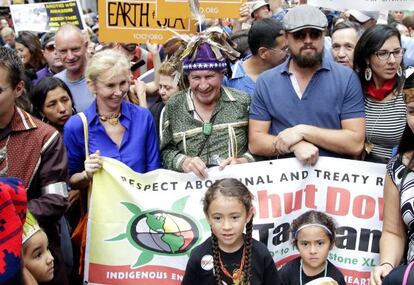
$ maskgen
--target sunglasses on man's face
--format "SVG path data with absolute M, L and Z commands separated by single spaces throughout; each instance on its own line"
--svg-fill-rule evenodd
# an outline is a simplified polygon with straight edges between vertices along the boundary
M 51 45 L 46 45 L 45 47 L 45 51 L 46 50 L 49 52 L 54 52 L 55 51 L 55 47 L 54 44 L 49 44 Z
M 308 34 L 312 40 L 316 40 L 320 38 L 322 36 L 322 32 L 321 30 L 313 29 L 303 29 L 305 30 L 300 30 L 292 33 L 293 38 L 296 40 L 305 40 Z

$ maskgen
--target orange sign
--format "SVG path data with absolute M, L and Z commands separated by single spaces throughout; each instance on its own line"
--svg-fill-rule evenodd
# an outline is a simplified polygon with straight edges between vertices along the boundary
M 199 0 L 200 6 L 200 11 L 202 15 L 206 18 L 239 18 L 240 16 L 239 10 L 241 5 L 244 1 L 242 0 Z M 189 2 L 188 0 L 158 0 L 157 9 L 157 17 L 170 17 L 174 15 L 178 14 L 183 17 L 191 17 L 191 12 Z
M 175 30 L 178 34 L 187 34 L 196 32 L 196 27 L 194 21 L 191 21 L 189 17 L 186 18 L 177 13 L 173 16 L 167 17 L 160 17 L 156 16 L 156 0 L 143 1 L 139 0 L 120 1 L 114 0 L 99 0 L 99 35 L 100 41 L 105 42 L 136 43 L 145 43 L 148 39 L 155 43 L 164 43 L 174 34 L 166 28 Z

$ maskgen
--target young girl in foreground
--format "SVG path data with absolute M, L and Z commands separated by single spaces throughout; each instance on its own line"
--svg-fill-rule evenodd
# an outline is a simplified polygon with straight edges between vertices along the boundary
M 339 285 L 345 285 L 344 275 L 330 262 L 327 259 L 329 251 L 333 247 L 335 239 L 335 224 L 332 218 L 322 212 L 314 211 L 308 211 L 300 216 L 292 222 L 291 228 L 293 245 L 296 246 L 301 256 L 284 265 L 279 272 L 279 275 L 283 285 L 303 285 L 315 279 L 322 277 L 330 277 L 337 281 Z
M 203 203 L 203 209 L 212 231 L 211 237 L 193 250 L 185 272 L 182 284 L 195 284 L 199 285 L 224 284 L 250 284 L 254 285 L 265 284 L 279 284 L 277 270 L 273 260 L 266 246 L 252 238 L 253 216 L 252 196 L 248 189 L 238 180 L 229 178 L 216 181 L 207 191 Z M 247 234 L 242 234 L 245 227 Z

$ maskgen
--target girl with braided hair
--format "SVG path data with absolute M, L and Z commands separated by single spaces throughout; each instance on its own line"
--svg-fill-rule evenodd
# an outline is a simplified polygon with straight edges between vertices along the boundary
M 252 195 L 244 184 L 232 178 L 218 180 L 207 190 L 203 202 L 203 209 L 211 228 L 212 234 L 206 241 L 193 250 L 189 259 L 182 284 L 212 285 L 233 284 L 253 285 L 279 284 L 278 274 L 273 260 L 266 246 L 252 238 L 254 208 L 252 204 Z M 247 233 L 242 234 L 245 228 Z
M 336 281 L 338 285 L 345 285 L 344 275 L 327 259 L 330 251 L 334 245 L 335 241 L 335 232 L 336 228 L 334 220 L 328 215 L 318 211 L 312 210 L 304 213 L 294 220 L 291 225 L 292 241 L 293 245 L 298 249 L 300 256 L 290 261 L 280 269 L 280 276 L 282 285 L 301 285 L 306 284 L 311 281 L 323 277 L 330 277 Z

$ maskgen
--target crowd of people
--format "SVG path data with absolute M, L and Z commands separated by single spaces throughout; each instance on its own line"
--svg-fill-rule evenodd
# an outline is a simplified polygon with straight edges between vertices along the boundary
M 342 12 L 325 10 L 305 4 L 285 7 L 280 0 L 259 1 L 243 3 L 238 20 L 204 20 L 203 31 L 189 37 L 177 35 L 163 44 L 100 43 L 96 19 L 88 14 L 89 33 L 71 25 L 64 25 L 55 32 L 39 34 L 24 30 L 16 34 L 6 21 L 1 21 L 0 72 L 0 178 L 0 196 L 0 206 L 8 231 L 0 230 L 0 237 L 12 240 L 5 249 L 5 256 L 14 255 L 17 261 L 4 257 L 1 262 L 10 264 L 0 275 L 0 284 L 82 284 L 84 243 L 72 243 L 71 237 L 87 211 L 88 190 L 94 175 L 102 166 L 102 157 L 109 157 L 122 162 L 139 174 L 162 168 L 193 174 L 206 180 L 209 167 L 218 166 L 221 170 L 229 165 L 293 157 L 305 165 L 315 165 L 321 155 L 386 164 L 384 192 L 384 223 L 380 246 L 380 264 L 372 269 L 371 285 L 402 284 L 407 265 L 414 260 L 413 186 L 414 154 L 414 39 L 414 12 L 390 11 L 387 23 L 378 23 L 379 12 L 352 10 Z M 344 275 L 326 258 L 335 243 L 335 221 L 324 213 L 313 211 L 302 213 L 291 225 L 292 243 L 301 255 L 278 270 L 266 247 L 252 238 L 254 210 L 250 191 L 238 180 L 227 178 L 215 182 L 205 193 L 203 209 L 211 228 L 211 237 L 192 251 L 182 284 L 303 284 L 319 278 L 345 285 Z M 207 253 L 212 256 L 211 270 L 199 267 Z M 153 80 L 140 81 L 140 75 L 154 69 Z M 15 270 L 20 256 L 22 265 L 20 273 Z

